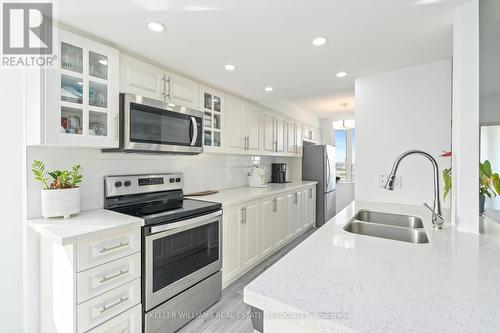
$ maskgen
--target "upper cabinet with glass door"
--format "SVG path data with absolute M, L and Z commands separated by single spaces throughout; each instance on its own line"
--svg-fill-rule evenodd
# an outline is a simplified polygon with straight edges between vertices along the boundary
M 34 144 L 112 148 L 118 146 L 118 137 L 119 93 L 118 89 L 119 61 L 118 51 L 114 49 L 96 42 L 59 29 L 59 41 L 57 51 L 57 68 L 45 69 L 34 82 L 34 89 L 28 89 L 27 99 L 28 104 L 31 108 L 28 119 L 31 124 L 42 126 L 39 137 L 32 137 L 29 143 Z M 36 89 L 38 84 L 43 85 L 43 89 Z M 35 91 L 46 96 L 35 96 Z
M 224 102 L 223 94 L 210 88 L 202 86 L 200 92 L 200 101 L 201 109 L 204 114 L 204 150 L 208 152 L 213 151 L 221 151 L 222 133 L 222 125 Z

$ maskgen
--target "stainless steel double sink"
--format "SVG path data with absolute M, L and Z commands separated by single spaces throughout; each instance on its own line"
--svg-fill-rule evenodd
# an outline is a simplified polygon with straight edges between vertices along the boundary
M 357 234 L 388 239 L 413 243 L 428 243 L 429 241 L 425 232 L 422 221 L 420 218 L 414 216 L 394 214 L 378 212 L 366 210 L 360 210 L 348 224 L 344 228 L 345 231 Z

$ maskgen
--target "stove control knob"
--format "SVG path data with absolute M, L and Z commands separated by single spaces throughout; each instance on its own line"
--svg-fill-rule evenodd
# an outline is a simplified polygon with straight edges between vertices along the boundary
M 178 183 L 181 182 L 181 178 L 177 178 L 174 180 Z
M 116 181 L 114 185 L 116 186 L 114 187 L 120 188 L 122 186 L 122 182 L 120 181 Z
M 128 180 L 124 182 L 124 186 L 127 187 L 129 187 L 131 185 L 131 181 Z
M 170 178 L 169 181 L 170 183 L 174 183 L 175 181 L 175 179 L 174 178 Z

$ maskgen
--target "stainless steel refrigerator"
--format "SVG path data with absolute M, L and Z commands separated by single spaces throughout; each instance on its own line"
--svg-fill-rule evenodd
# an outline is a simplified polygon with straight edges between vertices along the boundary
M 302 179 L 305 180 L 317 181 L 316 210 L 316 225 L 320 226 L 331 219 L 336 213 L 336 196 L 335 147 L 330 145 L 304 145 L 303 149 L 302 172 Z

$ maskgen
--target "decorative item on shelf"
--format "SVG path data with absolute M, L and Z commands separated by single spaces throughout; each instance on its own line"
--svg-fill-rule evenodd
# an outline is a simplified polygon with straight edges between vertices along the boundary
M 72 215 L 80 213 L 80 190 L 79 185 L 82 179 L 80 164 L 73 166 L 71 170 L 57 170 L 50 172 L 46 171 L 44 163 L 36 160 L 32 164 L 32 171 L 36 180 L 40 181 L 43 185 L 41 192 L 41 204 L 42 214 L 43 218 L 58 217 L 68 218 Z M 47 175 L 52 178 L 52 182 L 49 184 Z
M 483 163 L 479 162 L 479 211 L 480 215 L 483 215 L 485 210 L 485 203 L 486 197 L 493 198 L 500 194 L 500 174 L 492 172 L 491 164 L 489 160 L 485 160 Z M 443 170 L 442 174 L 443 174 L 444 185 L 443 192 L 443 198 L 446 199 L 452 187 L 452 180 L 451 167 Z M 451 157 L 453 153 L 449 152 L 445 152 L 439 157 Z

